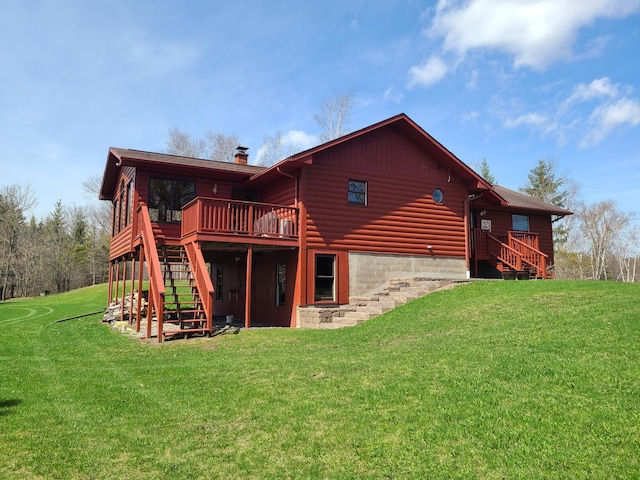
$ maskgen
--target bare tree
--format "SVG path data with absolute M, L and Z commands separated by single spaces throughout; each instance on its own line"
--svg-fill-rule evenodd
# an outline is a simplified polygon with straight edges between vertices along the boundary
M 629 223 L 616 237 L 613 242 L 612 248 L 612 252 L 615 259 L 618 271 L 616 279 L 624 282 L 634 282 L 636 278 L 637 267 L 640 254 L 640 231 L 637 225 Z
M 205 141 L 200 139 L 193 139 L 190 134 L 175 127 L 168 130 L 169 137 L 166 142 L 166 153 L 174 155 L 197 158 L 202 158 L 205 152 Z
M 633 215 L 624 213 L 619 210 L 613 200 L 605 200 L 591 205 L 581 204 L 577 211 L 582 233 L 588 245 L 588 253 L 591 269 L 591 279 L 608 279 L 608 258 L 611 253 L 615 242 L 627 242 L 628 240 L 623 237 L 623 233 L 633 219 Z
M 25 227 L 25 212 L 31 209 L 36 203 L 34 195 L 30 185 L 14 184 L 0 188 L 0 301 L 13 296 L 20 268 L 16 261 Z
M 259 165 L 264 166 L 270 166 L 296 153 L 299 149 L 297 145 L 286 141 L 284 134 L 279 130 L 274 133 L 274 134 L 265 136 L 263 146 L 261 150 L 261 155 L 259 161 Z
M 208 130 L 205 135 L 206 141 L 206 158 L 216 161 L 225 162 L 233 162 L 234 157 L 237 146 L 241 144 L 239 138 L 236 134 L 228 135 Z
M 349 133 L 349 123 L 351 118 L 351 114 L 357 103 L 357 98 L 354 92 L 348 92 L 344 93 L 336 93 L 322 102 L 318 110 L 313 116 L 314 119 L 322 129 L 322 133 L 319 136 L 320 143 L 324 143 Z

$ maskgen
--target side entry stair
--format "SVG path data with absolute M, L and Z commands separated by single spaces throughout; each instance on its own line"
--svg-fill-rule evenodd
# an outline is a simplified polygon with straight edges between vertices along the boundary
M 210 330 L 207 325 L 206 312 L 195 281 L 194 273 L 188 259 L 184 246 L 180 245 L 172 246 L 165 245 L 158 248 L 160 264 L 165 287 L 164 310 L 162 334 L 165 338 L 180 335 L 185 336 L 198 333 L 209 334 Z

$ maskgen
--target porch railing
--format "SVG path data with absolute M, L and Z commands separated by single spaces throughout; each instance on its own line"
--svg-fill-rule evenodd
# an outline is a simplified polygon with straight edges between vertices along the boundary
M 546 263 L 549 256 L 539 250 L 539 238 L 537 233 L 508 231 L 508 237 L 502 238 L 495 237 L 486 231 L 474 228 L 472 237 L 474 254 L 488 253 L 511 268 L 518 271 L 522 271 L 524 265 L 528 265 L 534 272 L 537 278 L 547 278 L 547 268 Z
M 526 239 L 525 236 L 525 241 L 521 240 L 517 237 L 510 234 L 514 232 L 509 232 L 510 236 L 510 246 L 516 250 L 521 257 L 523 262 L 532 267 L 535 271 L 536 278 L 546 278 L 547 276 L 546 267 L 547 255 L 537 249 L 537 236 L 534 242 L 525 243 Z M 532 247 L 531 243 L 535 243 L 536 247 Z
M 254 235 L 285 238 L 298 238 L 298 222 L 299 212 L 297 208 L 278 205 L 242 201 L 222 200 L 202 197 L 197 197 L 182 208 L 182 237 L 195 233 Z
M 502 242 L 497 238 L 489 234 L 486 235 L 488 252 L 502 262 L 511 268 L 517 271 L 522 271 L 522 257 L 517 250 Z

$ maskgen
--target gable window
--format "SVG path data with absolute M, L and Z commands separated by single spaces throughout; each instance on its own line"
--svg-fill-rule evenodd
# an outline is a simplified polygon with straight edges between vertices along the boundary
M 518 231 L 527 232 L 529 231 L 529 216 L 517 214 L 512 214 L 512 227 L 514 231 Z
M 285 306 L 286 296 L 286 264 L 282 263 L 277 263 L 276 268 L 276 298 L 275 300 L 276 306 L 282 307 Z
M 350 205 L 354 205 L 367 206 L 367 181 L 355 180 L 350 179 L 348 182 L 348 202 Z
M 192 181 L 151 178 L 149 192 L 149 212 L 152 221 L 161 222 L 180 222 L 182 213 L 181 208 L 195 197 L 195 182 Z
M 336 256 L 327 254 L 319 254 L 315 256 L 315 301 L 335 301 L 335 268 Z

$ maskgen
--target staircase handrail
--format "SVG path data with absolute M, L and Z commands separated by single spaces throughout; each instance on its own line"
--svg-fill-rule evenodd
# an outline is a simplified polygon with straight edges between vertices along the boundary
M 510 241 L 510 246 L 516 250 L 522 256 L 522 261 L 536 269 L 536 275 L 541 278 L 546 278 L 547 274 L 546 269 L 546 260 L 549 256 L 523 241 L 510 235 L 509 239 Z
M 517 271 L 522 271 L 522 256 L 518 251 L 501 241 L 493 235 L 487 234 L 489 253 L 495 256 L 499 260 L 513 269 Z
M 211 331 L 213 322 L 213 308 L 214 288 L 199 245 L 194 242 L 189 242 L 183 245 L 194 276 L 195 284 L 197 290 L 204 309 L 207 323 L 207 329 Z
M 159 259 L 149 213 L 147 205 L 141 202 L 138 208 L 138 214 L 141 221 L 138 225 L 141 231 L 145 258 L 147 262 L 147 267 L 150 285 L 149 298 L 153 303 L 159 323 L 163 320 L 164 299 L 166 292 Z

